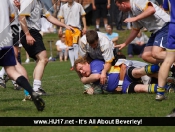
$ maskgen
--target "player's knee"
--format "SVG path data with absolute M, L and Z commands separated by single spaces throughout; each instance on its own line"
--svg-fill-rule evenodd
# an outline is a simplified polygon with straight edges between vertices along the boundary
M 148 60 L 148 56 L 150 56 L 148 53 L 144 52 L 143 51 L 142 58 L 144 60 Z
M 152 52 L 152 57 L 156 59 L 158 59 L 160 54 L 160 52 Z
M 47 58 L 44 58 L 40 59 L 40 61 L 41 62 L 46 65 L 48 63 L 49 59 Z

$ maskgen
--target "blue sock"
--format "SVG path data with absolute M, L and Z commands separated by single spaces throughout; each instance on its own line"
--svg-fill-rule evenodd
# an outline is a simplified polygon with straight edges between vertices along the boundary
M 165 87 L 161 87 L 157 86 L 157 94 L 159 94 L 164 95 L 165 91 Z
M 157 89 L 158 85 L 156 84 L 149 84 L 148 89 L 148 93 L 157 93 Z
M 155 64 L 153 65 L 146 65 L 145 67 L 145 71 L 148 75 L 149 74 L 155 73 L 159 71 L 159 65 Z
M 30 95 L 28 94 L 30 93 L 26 90 L 24 90 L 25 97 L 26 96 Z

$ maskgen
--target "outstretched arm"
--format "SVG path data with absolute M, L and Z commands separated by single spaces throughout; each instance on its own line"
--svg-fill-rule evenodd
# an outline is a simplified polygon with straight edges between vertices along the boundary
M 154 14 L 156 11 L 151 2 L 149 2 L 148 5 L 148 7 L 140 14 L 135 17 L 128 18 L 123 21 L 127 23 L 128 22 L 134 22 L 148 17 Z
M 124 43 L 114 46 L 118 48 L 120 49 L 118 50 L 120 50 L 125 47 L 132 42 L 140 31 L 141 30 L 132 29 L 132 31 L 131 31 L 129 36 Z
M 100 78 L 100 74 L 92 74 L 88 77 L 81 77 L 81 81 L 83 84 L 87 84 L 95 82 L 99 80 Z
M 55 25 L 63 27 L 67 28 L 66 29 L 74 31 L 74 29 L 72 27 L 68 26 L 65 24 L 59 21 L 54 17 L 50 15 L 51 16 L 46 17 L 47 20 Z

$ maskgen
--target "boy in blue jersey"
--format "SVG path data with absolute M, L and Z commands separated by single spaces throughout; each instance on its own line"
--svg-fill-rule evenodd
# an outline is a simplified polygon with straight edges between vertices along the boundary
M 170 12 L 171 18 L 169 26 L 168 39 L 167 41 L 166 56 L 160 68 L 159 74 L 158 77 L 158 92 L 156 96 L 156 100 L 161 101 L 165 99 L 164 93 L 165 91 L 166 79 L 168 76 L 170 69 L 171 65 L 175 62 L 175 29 L 174 31 L 175 25 L 175 1 L 173 0 L 169 0 L 169 1 L 171 4 L 171 10 Z M 163 6 L 165 10 L 169 10 L 169 5 L 168 0 L 165 0 Z
M 121 70 L 120 65 L 117 66 L 117 65 L 111 67 L 111 68 L 107 74 L 107 83 L 103 85 L 101 85 L 99 80 L 100 78 L 101 71 L 103 70 L 104 65 L 104 61 L 98 60 L 94 60 L 90 62 L 85 56 L 84 58 L 80 58 L 75 61 L 75 63 L 74 67 L 77 72 L 81 77 L 81 81 L 83 84 L 87 84 L 85 86 L 85 88 L 88 94 L 103 93 L 103 89 L 104 90 L 108 92 L 115 92 L 115 90 L 120 91 L 123 93 L 135 93 L 139 92 L 140 93 L 144 92 L 153 93 L 157 93 L 157 84 L 151 84 L 145 85 L 142 83 L 141 82 L 141 77 L 145 75 L 150 75 L 156 77 L 159 69 L 159 66 L 157 65 L 146 65 L 145 67 L 139 68 L 131 67 L 127 67 L 126 73 L 124 78 L 123 82 L 119 82 L 119 78 Z M 166 86 L 166 88 L 168 91 L 170 90 L 168 86 Z M 120 85 L 121 89 L 121 90 L 115 88 L 119 88 Z M 94 90 L 94 87 L 98 88 Z M 101 90 L 101 91 L 99 90 L 100 88 Z

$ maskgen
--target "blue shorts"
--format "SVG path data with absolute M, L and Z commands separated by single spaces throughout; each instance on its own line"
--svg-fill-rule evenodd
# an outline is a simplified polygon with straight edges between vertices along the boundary
M 175 50 L 175 23 L 171 23 L 170 22 L 169 27 L 168 39 L 167 42 L 168 40 L 167 45 L 167 49 L 170 50 Z
M 160 47 L 165 48 L 167 47 L 167 43 L 168 31 L 169 23 L 168 23 L 163 27 L 161 27 L 163 28 L 159 30 L 155 33 L 152 33 L 150 38 L 149 39 L 147 44 L 145 45 L 148 46 L 156 46 Z
M 14 51 L 13 46 L 9 46 L 7 47 L 3 47 L 0 51 L 0 66 L 12 66 L 16 65 L 16 61 Z

